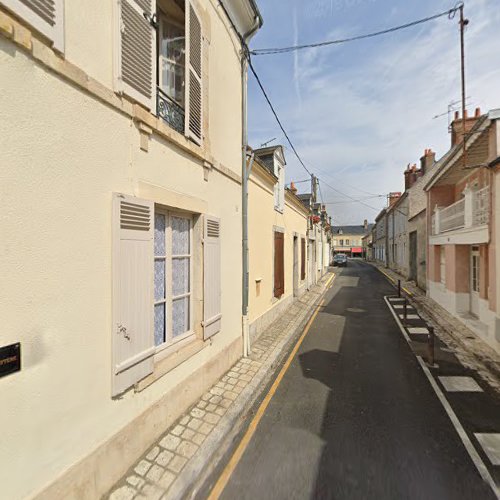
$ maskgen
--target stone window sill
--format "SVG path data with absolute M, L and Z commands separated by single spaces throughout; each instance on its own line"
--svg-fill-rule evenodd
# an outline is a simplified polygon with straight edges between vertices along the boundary
M 189 339 L 189 342 L 181 344 L 175 349 L 170 350 L 166 356 L 162 352 L 156 355 L 155 354 L 154 368 L 153 372 L 148 376 L 139 382 L 134 386 L 135 392 L 141 392 L 159 379 L 190 358 L 211 344 L 211 341 L 204 341 L 195 337 Z

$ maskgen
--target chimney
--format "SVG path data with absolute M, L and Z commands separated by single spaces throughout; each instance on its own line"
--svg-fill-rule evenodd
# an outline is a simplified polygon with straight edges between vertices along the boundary
M 420 159 L 420 176 L 426 175 L 425 174 L 434 165 L 435 161 L 435 153 L 431 150 L 433 149 L 426 149 L 423 156 Z
M 295 196 L 297 193 L 297 189 L 293 181 L 290 184 L 290 190 Z
M 406 169 L 404 173 L 405 181 L 405 191 L 409 189 L 410 187 L 410 174 L 411 176 L 410 164 L 408 164 Z
M 451 124 L 451 145 L 452 147 L 462 142 L 464 133 L 462 125 L 462 119 L 458 111 L 455 111 L 454 119 Z M 472 128 L 481 115 L 481 111 L 480 108 L 476 108 L 475 111 L 474 116 L 468 117 L 467 109 L 465 112 L 465 134 L 467 134 Z
M 401 196 L 401 192 L 390 192 L 388 196 L 388 206 L 391 207 L 394 205 Z

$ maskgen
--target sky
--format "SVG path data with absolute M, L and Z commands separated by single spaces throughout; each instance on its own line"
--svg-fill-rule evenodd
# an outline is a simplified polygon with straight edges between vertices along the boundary
M 457 15 L 452 21 L 446 16 L 416 27 L 371 39 L 279 55 L 253 56 L 253 64 L 287 132 L 304 162 L 320 180 L 321 196 L 335 225 L 361 224 L 365 218 L 371 222 L 386 203 L 386 193 L 405 190 L 403 172 L 408 164 L 418 163 L 425 149 L 432 148 L 438 158 L 445 154 L 451 144 L 448 129 L 448 105 L 461 98 L 460 75 L 460 41 Z M 251 49 L 287 46 L 340 38 L 377 31 L 423 18 L 453 8 L 455 0 L 257 0 L 265 24 L 251 41 Z M 465 15 L 470 22 L 466 32 L 466 77 L 469 114 L 479 106 L 483 112 L 500 107 L 500 0 L 465 0 Z M 251 75 L 249 79 L 249 144 L 256 148 L 270 139 L 285 146 L 287 183 L 295 181 L 300 193 L 309 191 L 308 175 L 295 158 Z

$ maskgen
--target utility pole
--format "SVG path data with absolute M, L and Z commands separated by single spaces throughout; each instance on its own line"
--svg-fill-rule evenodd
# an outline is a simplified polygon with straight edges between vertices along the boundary
M 318 180 L 315 175 L 311 175 L 311 190 L 313 203 L 316 203 L 317 201 Z
M 460 34 L 461 56 L 461 80 L 462 102 L 462 115 L 463 149 L 463 168 L 465 169 L 467 165 L 466 154 L 466 99 L 465 76 L 465 51 L 464 36 L 465 28 L 468 24 L 469 20 L 464 18 L 464 4 L 462 3 L 459 8 L 460 12 Z

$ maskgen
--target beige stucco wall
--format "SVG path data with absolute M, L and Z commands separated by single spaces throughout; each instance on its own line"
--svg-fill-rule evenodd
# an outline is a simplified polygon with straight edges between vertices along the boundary
M 285 207 L 283 213 L 274 210 L 273 178 L 259 165 L 255 162 L 249 184 L 249 320 L 251 324 L 282 302 L 286 301 L 293 296 L 293 237 L 295 233 L 298 237 L 298 262 L 299 284 L 300 291 L 304 291 L 307 281 L 307 262 L 306 266 L 306 277 L 305 281 L 300 281 L 300 237 L 305 238 L 307 251 L 307 212 L 300 207 L 294 197 L 287 192 L 285 196 Z M 284 232 L 284 251 L 285 293 L 280 299 L 274 298 L 274 230 L 278 228 Z M 260 292 L 257 291 L 260 283 Z
M 134 121 L 36 62 L 15 43 L 0 36 L 0 110 L 0 149 L 3 153 L 0 174 L 0 235 L 0 274 L 3 280 L 0 313 L 2 320 L 1 345 L 21 341 L 23 371 L 0 379 L 2 398 L 0 459 L 3 497 L 11 499 L 24 498 L 40 491 L 161 400 L 172 415 L 184 409 L 165 398 L 191 375 L 241 338 L 241 233 L 241 185 L 213 168 L 205 182 L 202 162 L 153 132 L 147 152 L 140 150 L 140 134 Z M 143 182 L 155 185 L 166 198 L 174 199 L 177 192 L 212 215 L 221 217 L 222 249 L 222 331 L 202 350 L 140 392 L 128 391 L 120 399 L 111 400 L 111 344 L 112 234 L 111 201 L 113 192 L 144 196 Z M 233 41 L 210 3 L 213 45 L 210 51 L 210 121 L 211 157 L 238 174 L 241 162 L 241 101 L 238 59 L 234 51 Z M 67 56 L 104 84 L 111 84 L 112 56 L 110 2 L 93 1 L 94 11 L 84 2 L 66 2 Z M 191 384 L 185 388 L 184 402 L 192 398 L 204 387 Z M 154 422 L 156 434 L 162 432 L 161 422 Z M 219 62 L 215 49 L 224 56 Z M 123 450 L 123 461 L 131 459 Z M 82 16 L 82 9 L 93 14 Z

